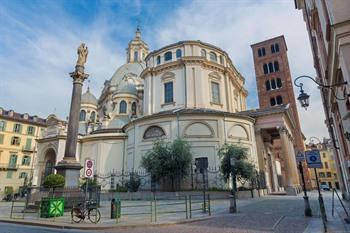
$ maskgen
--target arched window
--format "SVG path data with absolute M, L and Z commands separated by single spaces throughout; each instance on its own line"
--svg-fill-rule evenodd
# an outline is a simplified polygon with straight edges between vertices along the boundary
M 131 108 L 132 112 L 132 116 L 133 114 L 135 117 L 136 113 L 136 108 L 137 110 L 136 102 L 133 102 Z
M 277 87 L 280 88 L 282 87 L 282 82 L 280 78 L 275 79 L 277 80 Z
M 268 79 L 265 83 L 266 89 L 267 91 L 271 90 L 271 87 L 270 82 Z
M 281 96 L 277 96 L 276 99 L 277 104 L 280 105 L 283 103 L 282 97 Z
M 210 55 L 210 60 L 216 62 L 217 62 L 217 56 L 214 52 L 210 52 L 209 57 Z
M 270 100 L 270 102 L 271 106 L 275 106 L 276 105 L 276 101 L 275 98 L 272 97 Z
M 161 127 L 157 126 L 151 126 L 147 128 L 144 133 L 143 138 L 144 139 L 152 139 L 159 138 L 165 136 L 165 133 Z
M 272 79 L 271 82 L 271 87 L 272 89 L 276 89 L 276 83 L 275 79 Z
M 277 42 L 275 45 L 275 52 L 279 52 L 279 44 Z
M 182 57 L 182 53 L 181 49 L 177 49 L 176 52 L 176 58 L 181 58 Z
M 161 57 L 159 56 L 157 56 L 157 64 L 159 65 L 161 61 Z
M 271 63 L 271 61 L 268 65 L 269 69 L 269 73 L 275 72 L 274 71 L 273 63 Z
M 271 46 L 271 53 L 275 53 L 275 48 L 273 44 Z
M 126 101 L 122 100 L 120 103 L 119 109 L 119 113 L 127 113 L 127 105 Z
M 93 111 L 90 116 L 90 120 L 93 122 L 95 122 L 96 115 L 97 114 Z
M 202 49 L 201 52 L 201 56 L 206 58 L 206 50 Z
M 170 51 L 166 52 L 164 55 L 164 59 L 165 61 L 169 61 L 172 60 L 172 52 Z
M 274 70 L 275 72 L 279 71 L 279 66 L 278 61 L 275 61 L 274 64 Z
M 261 57 L 266 55 L 264 46 L 263 48 L 259 48 L 258 51 L 258 56 Z
M 137 62 L 138 60 L 138 52 L 136 51 L 134 51 L 134 62 Z
M 80 119 L 79 117 L 80 121 L 85 121 L 86 117 L 86 113 L 85 110 L 81 110 L 80 115 Z
M 47 161 L 45 165 L 44 177 L 48 177 L 47 176 L 54 173 L 54 165 L 52 161 Z
M 268 68 L 267 64 L 264 64 L 263 66 L 264 74 L 268 74 L 269 72 L 268 73 Z

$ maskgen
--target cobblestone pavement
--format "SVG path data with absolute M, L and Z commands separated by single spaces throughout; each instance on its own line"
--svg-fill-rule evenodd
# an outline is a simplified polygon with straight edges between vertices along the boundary
M 162 227 L 154 227 L 138 228 L 121 230 L 119 229 L 114 231 L 112 230 L 102 231 L 108 233 L 112 232 L 155 233 L 173 233 L 177 232 L 185 233 L 189 232 L 212 233 L 231 233 L 235 232 L 244 233 L 280 232 L 287 233 L 294 233 L 303 232 L 306 228 L 311 218 L 305 218 L 303 215 L 303 209 L 304 207 L 300 197 L 274 196 L 269 196 L 241 207 L 237 214 L 221 213 L 208 220 L 184 224 Z M 317 203 L 315 199 L 311 199 L 312 208 L 317 212 Z
M 111 233 L 115 232 L 122 233 L 192 233 L 198 232 L 203 233 L 261 233 L 267 232 L 286 233 L 314 233 L 323 232 L 322 224 L 319 217 L 319 211 L 317 199 L 317 192 L 310 193 L 310 202 L 313 213 L 313 217 L 304 217 L 304 205 L 302 196 L 268 196 L 261 198 L 238 200 L 238 214 L 228 214 L 228 201 L 213 201 L 213 215 L 211 218 L 190 223 L 161 226 L 151 226 L 124 228 L 118 228 L 96 231 L 84 231 L 90 233 L 90 232 Z M 348 232 L 347 227 L 342 220 L 345 215 L 339 203 L 336 203 L 335 216 L 331 217 L 331 192 L 323 192 L 328 218 L 328 232 Z M 0 223 L 0 233 L 19 232 L 32 232 L 38 233 L 45 232 L 49 233 L 58 232 L 82 232 L 78 230 L 65 230 L 63 231 L 54 229 L 16 225 L 17 227 L 14 228 L 13 225 Z M 172 219 L 171 214 L 160 217 L 166 220 Z M 135 217 L 129 216 L 125 222 L 132 222 Z M 123 226 L 116 223 L 116 226 Z M 16 230 L 6 230 L 7 229 L 15 229 Z

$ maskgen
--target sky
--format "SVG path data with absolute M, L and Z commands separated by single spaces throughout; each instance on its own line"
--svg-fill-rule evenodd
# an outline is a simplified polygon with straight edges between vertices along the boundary
M 244 76 L 249 94 L 247 102 L 248 109 L 258 108 L 258 102 L 252 53 L 250 45 L 280 35 L 284 35 L 287 43 L 290 69 L 293 79 L 301 75 L 309 75 L 315 77 L 311 50 L 306 28 L 301 11 L 296 9 L 292 0 L 202 0 L 195 1 L 185 0 L 100 0 L 62 0 L 56 1 L 48 0 L 32 1 L 16 0 L 0 0 L 0 107 L 7 110 L 12 109 L 17 112 L 46 117 L 52 113 L 65 120 L 68 115 L 72 88 L 72 81 L 68 74 L 74 70 L 77 55 L 76 50 L 81 42 L 85 42 L 90 49 L 85 71 L 90 74 L 89 82 L 85 82 L 84 91 L 88 85 L 97 98 L 100 96 L 105 80 L 110 79 L 112 75 L 126 60 L 125 50 L 129 41 L 133 38 L 137 24 L 141 26 L 143 40 L 148 43 L 152 51 L 166 45 L 183 40 L 199 40 L 216 45 L 228 53 L 239 72 Z M 319 92 L 315 84 L 308 80 L 303 80 L 305 91 L 311 95 L 310 106 L 306 111 L 298 106 L 299 115 L 303 132 L 307 139 L 313 136 L 320 138 L 329 137 L 324 122 L 325 118 Z M 299 88 L 294 88 L 295 96 L 299 95 Z

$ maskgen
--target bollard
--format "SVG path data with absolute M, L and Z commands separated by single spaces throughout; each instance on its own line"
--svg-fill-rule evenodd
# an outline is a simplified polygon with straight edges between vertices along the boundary
M 116 219 L 117 215 L 116 217 L 116 209 L 117 211 L 116 205 L 114 197 L 111 201 L 111 217 L 109 218 L 114 219 Z

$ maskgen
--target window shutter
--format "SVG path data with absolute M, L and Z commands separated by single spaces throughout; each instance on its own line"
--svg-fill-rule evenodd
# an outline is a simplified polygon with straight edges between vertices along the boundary
M 25 147 L 27 148 L 25 149 L 30 149 L 31 148 L 32 140 L 31 138 L 27 138 Z
M 20 123 L 19 128 L 19 133 L 22 133 L 22 125 Z
M 0 144 L 3 144 L 4 139 L 4 135 L 1 135 L 0 133 Z

